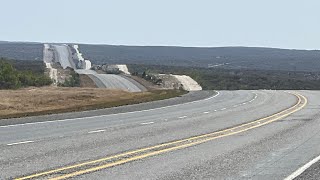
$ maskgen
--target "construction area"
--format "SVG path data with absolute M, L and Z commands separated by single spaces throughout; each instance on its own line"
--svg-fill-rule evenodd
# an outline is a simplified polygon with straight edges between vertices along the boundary
M 81 54 L 79 45 L 55 44 L 44 44 L 43 56 L 43 60 L 46 65 L 48 74 L 53 81 L 53 85 L 56 86 L 64 82 L 71 77 L 73 72 L 74 72 L 80 75 L 81 87 L 92 87 L 121 90 L 131 92 L 142 92 L 147 91 L 150 89 L 182 89 L 188 91 L 197 91 L 202 90 L 201 86 L 189 76 L 183 75 L 161 74 L 155 75 L 159 79 L 161 79 L 161 83 L 149 83 L 142 79 L 141 78 L 132 76 L 125 64 L 114 64 L 96 65 L 92 64 L 90 60 L 84 58 L 82 52 Z

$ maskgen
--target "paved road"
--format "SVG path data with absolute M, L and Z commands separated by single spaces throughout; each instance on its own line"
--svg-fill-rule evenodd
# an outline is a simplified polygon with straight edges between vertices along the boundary
M 102 109 L 92 110 L 80 112 L 73 112 L 57 114 L 53 114 L 41 116 L 31 117 L 14 118 L 10 119 L 0 119 L 0 126 L 5 126 L 18 124 L 25 123 L 32 123 L 48 121 L 53 121 L 66 119 L 70 119 L 87 117 L 105 115 L 121 113 L 146 110 L 164 107 L 165 106 L 170 106 L 202 100 L 211 97 L 217 93 L 214 91 L 196 91 L 190 92 L 185 94 L 181 96 L 168 99 L 161 100 L 148 102 L 144 103 L 128 105 L 116 107 Z
M 79 74 L 85 74 L 89 76 L 95 83 L 99 88 L 118 89 L 119 89 L 131 92 L 141 92 L 147 90 L 143 86 L 133 80 L 128 80 L 128 79 L 118 75 L 108 74 L 99 74 L 92 70 L 77 69 L 70 55 L 71 51 L 69 50 L 67 45 L 52 45 L 55 49 L 56 54 L 55 55 L 57 59 L 58 59 L 62 67 L 65 69 L 69 67 L 73 68 Z
M 79 69 L 75 71 L 79 74 L 85 74 L 89 76 L 95 83 L 99 88 L 118 89 L 119 89 L 131 92 L 139 92 L 144 91 L 147 89 L 134 80 L 129 80 L 123 76 L 111 74 L 99 74 L 92 70 L 81 70 Z
M 101 160 L 96 162 L 95 166 L 103 166 L 101 159 L 107 161 L 106 157 L 115 155 L 130 151 L 131 152 L 144 147 L 153 147 L 160 144 L 186 138 L 217 131 L 249 122 L 290 108 L 298 101 L 294 95 L 281 91 L 223 91 L 215 97 L 197 102 L 150 110 L 93 117 L 88 117 L 22 125 L 4 126 L 0 127 L 0 177 L 4 179 L 37 173 L 93 160 Z M 108 168 L 100 169 L 95 172 L 80 175 L 75 179 L 233 179 L 283 179 L 316 156 L 320 154 L 319 136 L 320 128 L 320 114 L 318 110 L 320 99 L 320 92 L 312 91 L 301 91 L 300 93 L 309 99 L 307 106 L 291 115 L 269 124 L 229 136 L 220 135 L 219 139 L 214 138 L 204 143 L 175 150 Z M 194 143 L 195 139 L 190 138 L 187 143 Z M 119 163 L 119 159 L 108 163 Z M 87 170 L 91 166 L 82 164 Z M 277 118 L 283 115 L 279 114 L 271 118 Z M 230 133 L 237 129 L 229 129 Z M 59 171 L 55 175 L 62 175 Z M 159 152 L 162 147 L 158 147 Z M 70 173 L 67 168 L 66 173 Z
M 104 84 L 105 88 L 112 89 L 119 89 L 132 92 L 140 92 L 143 90 L 141 89 L 133 83 L 125 78 L 121 77 L 122 76 L 111 74 L 96 74 L 98 75 L 94 75 Z M 134 81 L 133 79 L 132 81 Z
M 65 69 L 68 67 L 75 69 L 76 68 L 73 62 L 72 61 L 70 54 L 70 52 L 67 45 L 53 45 L 54 48 L 56 52 L 56 57 L 60 63 L 64 70 Z

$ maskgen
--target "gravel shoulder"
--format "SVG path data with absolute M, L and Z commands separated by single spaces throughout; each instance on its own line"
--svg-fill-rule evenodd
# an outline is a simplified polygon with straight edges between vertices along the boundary
M 318 161 L 318 162 L 314 164 L 305 171 L 302 174 L 295 178 L 295 180 L 318 180 L 320 176 L 320 161 Z

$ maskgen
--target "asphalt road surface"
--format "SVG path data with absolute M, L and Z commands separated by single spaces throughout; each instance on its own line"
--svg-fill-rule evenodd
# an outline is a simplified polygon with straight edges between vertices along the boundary
M 65 69 L 68 67 L 75 69 L 75 66 L 73 62 L 72 61 L 69 50 L 67 45 L 53 45 L 54 48 L 56 53 L 55 54 L 57 59 L 60 63 L 64 70 Z
M 77 69 L 71 57 L 70 52 L 67 45 L 52 45 L 55 49 L 56 54 L 55 52 L 56 59 L 60 62 L 61 66 L 65 69 L 69 67 L 73 68 L 79 74 L 85 74 L 89 76 L 95 83 L 99 88 L 118 89 L 119 89 L 131 92 L 139 92 L 147 90 L 141 85 L 137 82 L 131 82 L 135 80 L 129 80 L 123 77 L 118 75 L 108 74 L 99 74 L 92 70 Z
M 85 74 L 89 76 L 95 83 L 99 88 L 118 89 L 119 89 L 131 92 L 139 92 L 144 91 L 147 89 L 134 80 L 129 80 L 126 78 L 119 75 L 109 74 L 99 74 L 92 70 L 81 70 L 79 69 L 75 71 L 79 74 Z
M 122 76 L 111 74 L 96 74 L 98 75 L 94 75 L 104 84 L 105 88 L 112 89 L 119 89 L 131 92 L 140 92 L 143 90 L 141 89 L 133 83 L 125 78 L 121 77 Z M 133 79 L 132 81 L 134 81 Z
M 320 114 L 319 110 L 320 102 L 320 92 L 314 91 L 298 91 L 299 96 L 282 91 L 221 91 L 218 95 L 200 101 L 155 109 L 124 113 L 55 121 L 26 124 L 19 124 L 0 127 L 0 179 L 9 179 L 19 177 L 46 179 L 50 178 L 61 179 L 67 178 L 82 179 L 269 179 L 284 179 L 301 167 L 320 154 Z

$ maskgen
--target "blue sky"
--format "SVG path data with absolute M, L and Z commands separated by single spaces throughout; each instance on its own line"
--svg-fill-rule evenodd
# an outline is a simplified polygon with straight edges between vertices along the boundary
M 218 46 L 252 46 L 275 47 L 295 49 L 320 49 L 320 0 L 314 0 L 196 0 L 66 0 L 0 0 L 1 10 L 0 20 L 1 24 L 0 33 L 0 40 L 17 41 L 60 42 L 69 42 L 99 44 L 136 45 L 156 45 L 217 47 Z

